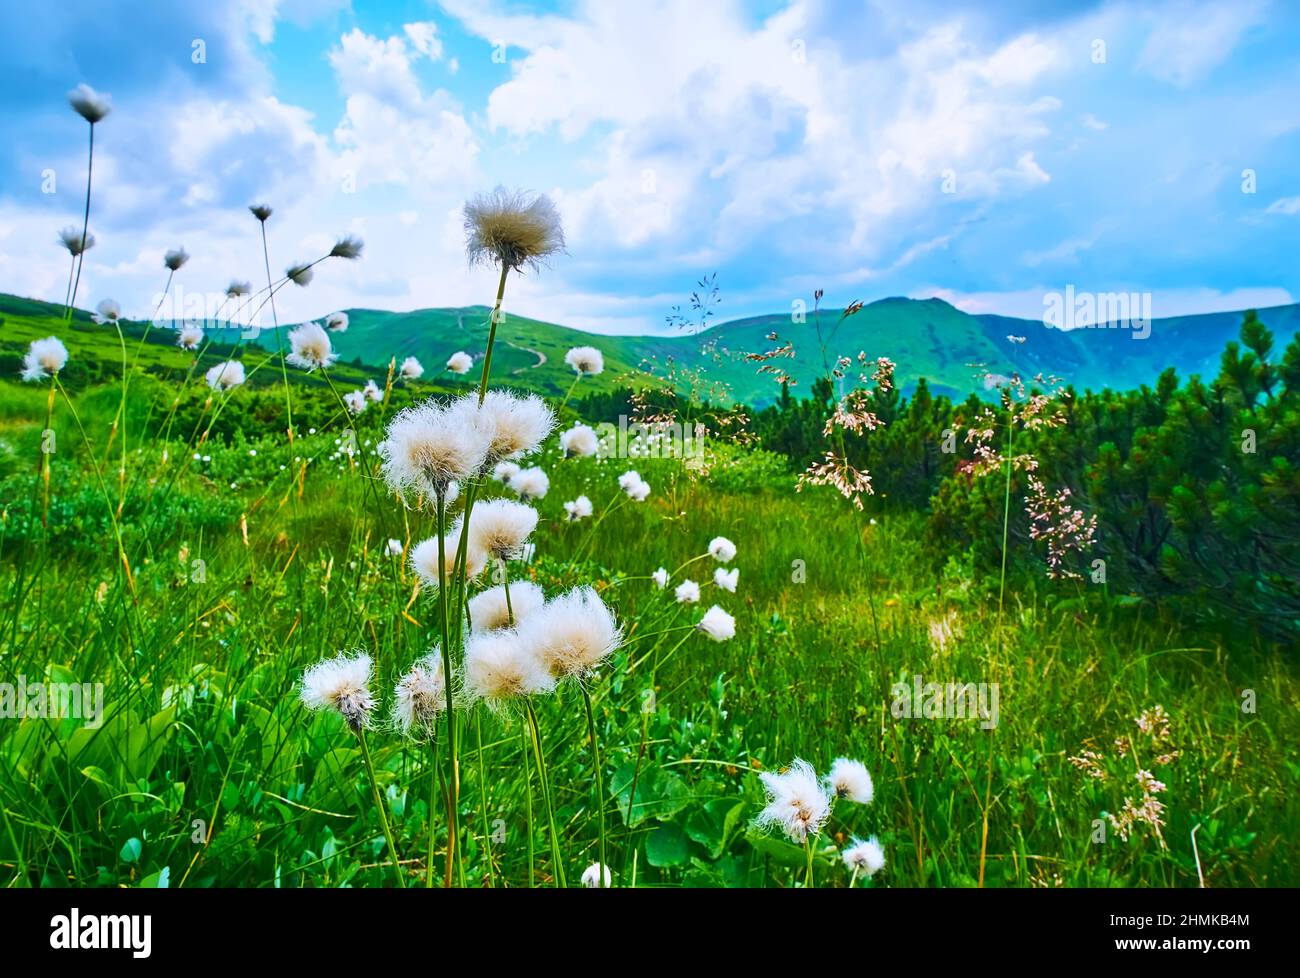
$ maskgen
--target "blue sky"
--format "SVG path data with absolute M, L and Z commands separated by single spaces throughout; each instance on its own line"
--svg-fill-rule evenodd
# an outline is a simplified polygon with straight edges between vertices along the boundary
M 78 0 L 0 12 L 0 290 L 62 300 L 68 270 L 56 229 L 79 219 L 84 187 L 86 125 L 68 109 L 64 94 L 80 81 L 112 95 L 114 111 L 96 130 L 96 188 L 91 223 L 99 242 L 86 261 L 81 305 L 109 297 L 144 315 L 163 283 L 162 253 L 181 244 L 194 256 L 176 282 L 191 293 L 219 292 L 231 278 L 258 280 L 262 261 L 248 202 L 271 201 L 270 247 L 275 268 L 322 253 L 339 233 L 359 233 L 368 245 L 361 263 L 323 268 L 311 287 L 283 294 L 287 318 L 319 317 L 338 307 L 410 308 L 489 302 L 491 274 L 466 268 L 458 210 L 466 197 L 499 183 L 552 193 L 564 217 L 570 253 L 511 286 L 507 307 L 520 313 L 604 332 L 656 332 L 701 275 L 717 271 L 724 318 L 784 310 L 821 287 L 832 305 L 893 295 L 940 296 L 967 310 L 1040 317 L 1046 292 L 1150 291 L 1155 316 L 1288 303 L 1300 295 L 1295 254 L 1300 222 L 1300 6 L 1256 0 L 1144 3 L 736 2 L 692 0 L 539 4 L 417 0 L 238 0 L 201 4 Z

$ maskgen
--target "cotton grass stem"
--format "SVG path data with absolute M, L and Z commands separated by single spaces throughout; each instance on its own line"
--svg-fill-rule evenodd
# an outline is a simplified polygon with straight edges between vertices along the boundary
M 393 835 L 386 815 L 385 806 L 378 784 L 369 748 L 366 740 L 364 727 L 356 731 L 367 773 L 372 789 L 375 804 L 399 886 L 404 889 L 406 885 Z
M 560 852 L 558 831 L 556 825 L 551 793 L 540 736 L 540 731 L 534 708 L 530 697 L 525 697 L 526 714 L 530 729 L 534 756 L 548 821 L 553 867 L 556 884 L 563 889 L 567 886 L 562 858 Z
M 603 790 L 603 777 L 598 740 L 591 697 L 585 685 L 580 685 L 584 703 L 592 754 L 592 760 L 595 777 L 599 840 L 598 857 L 602 874 L 608 865 L 606 849 L 605 802 Z

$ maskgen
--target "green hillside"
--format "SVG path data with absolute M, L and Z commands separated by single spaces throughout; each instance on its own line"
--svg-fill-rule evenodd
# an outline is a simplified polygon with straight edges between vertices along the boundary
M 1236 338 L 1243 313 L 1233 312 L 1155 319 L 1147 338 L 1138 340 L 1130 329 L 1051 329 L 1039 322 L 1002 316 L 968 314 L 939 299 L 885 298 L 842 320 L 838 309 L 821 312 L 821 333 L 827 340 L 827 356 L 889 356 L 898 365 L 897 380 L 906 392 L 923 376 L 935 391 L 960 397 L 983 388 L 983 373 L 1055 374 L 1079 389 L 1126 389 L 1150 383 L 1168 366 L 1182 375 L 1216 373 L 1223 346 Z M 790 340 L 796 356 L 769 361 L 794 378 L 796 396 L 824 371 L 814 316 L 796 324 L 788 314 L 753 317 L 720 324 L 700 333 L 663 336 L 605 336 L 509 314 L 498 332 L 493 374 L 503 382 L 552 394 L 566 392 L 574 377 L 563 356 L 574 345 L 593 345 L 605 354 L 606 372 L 583 383 L 583 394 L 625 386 L 640 369 L 704 371 L 711 382 L 725 383 L 733 400 L 760 407 L 780 393 L 772 374 L 760 374 L 745 354 L 768 351 Z M 350 329 L 332 336 L 348 380 L 385 375 L 390 360 L 414 355 L 426 366 L 425 380 L 458 386 L 460 379 L 443 371 L 447 358 L 460 349 L 480 360 L 486 345 L 488 308 L 475 306 L 396 312 L 368 309 L 349 309 Z M 6 320 L 0 348 L 5 368 L 37 335 L 62 334 L 76 356 L 82 348 L 90 359 L 114 362 L 120 358 L 116 334 L 91 322 L 87 313 L 78 311 L 70 328 L 61 322 L 57 305 L 0 295 L 0 315 Z M 1300 304 L 1260 310 L 1260 318 L 1274 332 L 1279 348 L 1300 330 Z M 186 367 L 190 358 L 172 346 L 166 330 L 153 332 L 144 362 Z M 212 337 L 220 343 L 204 360 L 226 356 L 239 342 L 238 330 L 215 330 Z M 274 336 L 266 331 L 246 348 L 274 349 Z M 1025 337 L 1025 343 L 1012 342 L 1007 336 Z

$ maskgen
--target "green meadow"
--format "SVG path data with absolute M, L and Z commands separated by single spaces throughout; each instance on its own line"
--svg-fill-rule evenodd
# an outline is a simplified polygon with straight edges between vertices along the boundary
M 433 506 L 398 499 L 382 478 L 378 449 L 397 410 L 425 399 L 473 394 L 479 372 L 401 383 L 385 363 L 349 359 L 323 371 L 283 370 L 271 344 L 213 346 L 199 358 L 176 348 L 169 330 L 115 329 L 38 304 L 6 299 L 0 387 L 0 681 L 103 693 L 96 723 L 29 699 L 23 716 L 16 687 L 0 693 L 0 872 L 7 887 L 551 886 L 576 884 L 604 847 L 614 886 L 839 887 L 1280 886 L 1298 883 L 1300 679 L 1289 635 L 1209 621 L 1148 592 L 1044 575 L 1041 548 L 1005 529 L 1026 488 L 1008 464 L 986 473 L 995 557 L 958 532 L 936 534 L 933 505 L 868 494 L 861 513 L 830 486 L 797 485 L 806 461 L 774 435 L 757 444 L 718 422 L 708 404 L 656 388 L 683 420 L 707 425 L 703 457 L 564 457 L 553 434 L 527 462 L 550 476 L 527 554 L 504 565 L 510 582 L 533 581 L 549 596 L 589 584 L 622 625 L 623 642 L 591 675 L 532 698 L 541 764 L 520 704 L 458 706 L 457 840 L 449 859 L 447 738 L 412 742 L 387 724 L 395 682 L 438 641 L 439 601 L 408 564 L 412 547 L 438 532 Z M 804 758 L 821 776 L 842 756 L 864 762 L 875 784 L 870 804 L 841 798 L 803 845 L 758 820 L 768 802 L 762 778 Z M 361 742 L 338 712 L 307 710 L 298 693 L 306 669 L 346 649 L 371 656 L 375 722 Z M 612 355 L 604 377 L 580 378 L 573 398 L 544 387 L 561 425 L 618 423 L 623 384 L 639 365 Z M 71 354 L 58 379 L 22 384 L 17 369 L 30 340 L 59 335 Z M 506 317 L 490 384 L 512 385 L 516 347 L 538 347 Z M 250 380 L 226 393 L 208 389 L 202 372 L 230 356 L 243 357 Z M 855 874 L 841 858 L 854 839 L 878 839 L 885 867 Z M 711 539 L 735 542 L 736 592 L 715 584 Z M 716 603 L 735 618 L 735 637 L 717 642 L 694 625 Z M 383 397 L 354 417 L 338 396 L 373 379 Z M 617 481 L 632 468 L 651 486 L 645 501 L 630 500 Z M 796 387 L 782 417 L 826 415 Z M 673 588 L 687 578 L 701 584 L 699 603 L 676 601 Z M 477 498 L 514 497 L 498 480 L 481 478 Z M 592 516 L 567 520 L 564 504 L 585 494 Z M 947 497 L 969 475 L 942 474 Z M 658 567 L 671 573 L 667 589 L 650 579 Z M 484 337 L 455 344 L 476 352 Z

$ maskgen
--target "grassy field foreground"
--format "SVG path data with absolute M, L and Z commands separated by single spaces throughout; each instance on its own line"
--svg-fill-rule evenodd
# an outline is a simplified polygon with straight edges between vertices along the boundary
M 562 458 L 553 436 L 535 462 L 551 476 L 530 558 L 510 564 L 511 580 L 532 579 L 549 595 L 590 582 L 625 625 L 628 640 L 588 684 L 600 752 L 598 793 L 582 692 L 572 683 L 535 702 L 557 828 L 553 848 L 521 711 L 474 707 L 460 716 L 462 857 L 455 882 L 476 886 L 573 883 L 597 859 L 602 820 L 614 885 L 1100 886 L 1293 885 L 1297 882 L 1298 683 L 1294 664 L 1240 636 L 1231 641 L 1190 632 L 1150 603 L 1124 607 L 1076 584 L 1020 575 L 1010 552 L 1006 595 L 957 551 L 943 564 L 923 548 L 920 517 L 855 514 L 830 490 L 798 492 L 776 458 L 716 443 L 703 471 L 670 459 Z M 321 420 L 289 446 L 275 426 L 254 424 L 232 394 L 230 438 L 197 444 L 184 426 L 164 441 L 151 420 L 166 398 L 129 417 L 126 459 L 111 429 L 119 391 L 110 383 L 55 401 L 47 522 L 38 465 L 48 387 L 0 383 L 1 681 L 103 683 L 104 723 L 92 730 L 76 719 L 9 718 L 0 727 L 0 869 L 6 886 L 384 886 L 395 880 L 361 749 L 337 713 L 309 714 L 297 697 L 304 669 L 339 650 L 366 649 L 374 659 L 379 712 L 386 716 L 396 679 L 434 643 L 436 602 L 416 582 L 405 556 L 434 530 L 429 514 L 397 505 L 375 473 L 388 401 L 350 419 L 321 391 L 299 394 L 298 411 Z M 442 883 L 445 787 L 429 748 L 376 728 L 368 742 L 405 883 L 423 884 L 431 851 Z M 841 800 L 808 851 L 754 824 L 765 798 L 759 775 L 804 758 L 822 775 L 839 756 L 863 760 L 875 781 L 870 805 Z M 899 691 L 930 683 L 997 684 L 996 720 L 896 715 Z M 868 879 L 846 869 L 840 851 L 867 836 L 878 836 L 887 863 Z M 736 542 L 737 593 L 718 588 L 707 546 L 718 535 Z M 690 627 L 714 603 L 736 616 L 736 638 L 718 643 Z M 635 467 L 653 490 L 644 503 L 628 500 L 616 480 Z M 677 603 L 673 588 L 688 577 L 702 584 L 699 604 Z M 569 522 L 562 504 L 588 495 L 595 515 Z M 673 573 L 666 590 L 649 578 L 660 566 Z M 354 429 L 357 455 L 341 452 Z

